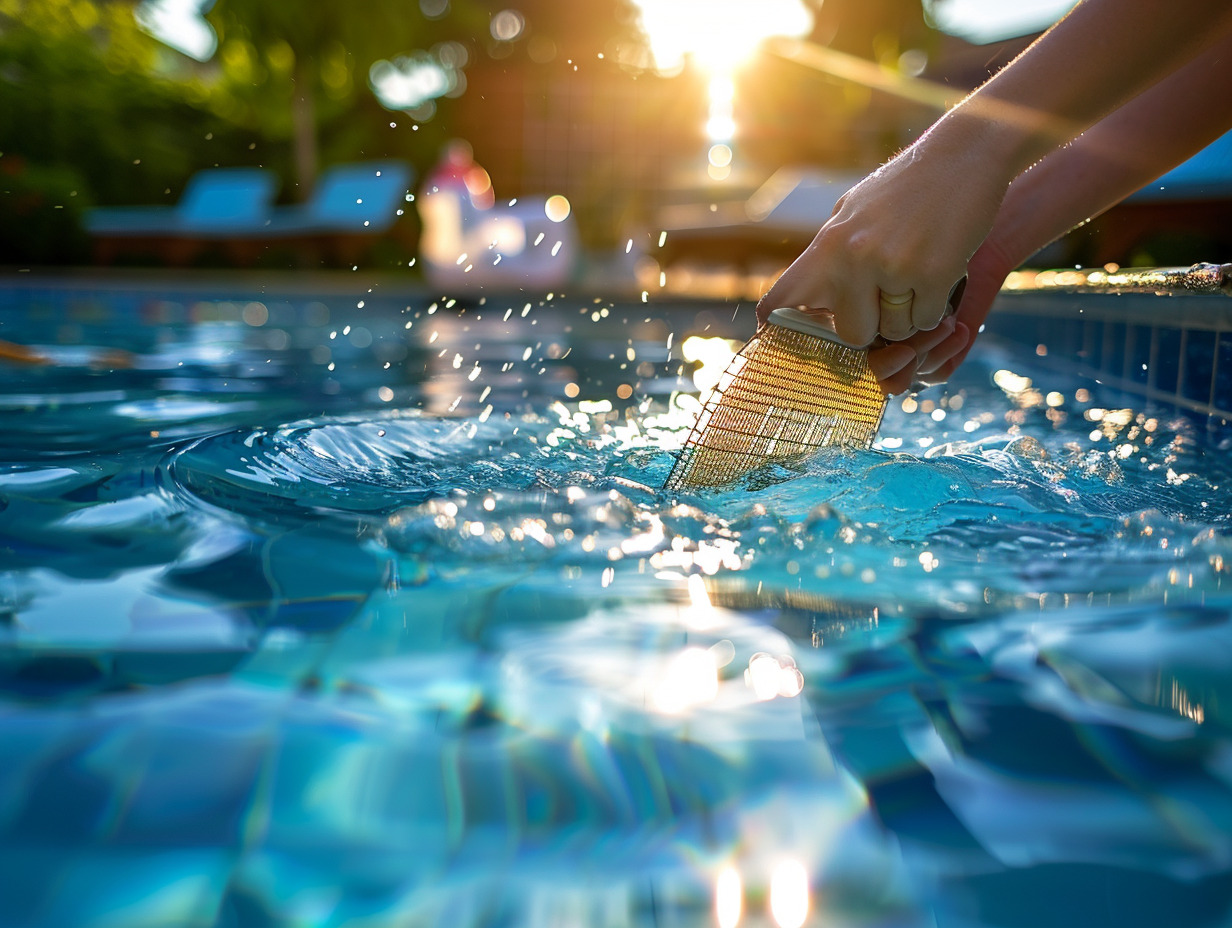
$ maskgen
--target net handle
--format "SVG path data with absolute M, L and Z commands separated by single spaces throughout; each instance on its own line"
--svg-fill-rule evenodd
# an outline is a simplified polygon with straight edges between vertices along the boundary
M 834 327 L 834 314 L 829 311 L 806 311 L 792 307 L 781 307 L 772 311 L 768 318 L 768 322 L 800 333 L 820 337 L 836 344 L 851 348 L 866 348 L 871 346 L 858 346 L 847 343 L 838 336 Z M 954 314 L 965 290 L 967 276 L 965 275 L 951 288 L 942 318 Z
M 820 337 L 837 344 L 846 345 L 838 336 L 833 326 L 833 314 L 827 311 L 814 313 L 791 307 L 783 307 L 772 310 L 766 322 L 807 335 Z M 848 345 L 846 347 L 861 347 Z

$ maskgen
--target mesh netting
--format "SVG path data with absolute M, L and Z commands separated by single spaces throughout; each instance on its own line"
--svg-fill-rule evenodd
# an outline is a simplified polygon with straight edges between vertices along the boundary
M 885 407 L 885 397 L 867 364 L 866 351 L 769 323 L 741 349 L 706 402 L 666 483 L 665 489 L 724 485 L 735 481 L 754 468 L 769 462 L 795 459 L 827 446 L 869 447 L 874 439 Z

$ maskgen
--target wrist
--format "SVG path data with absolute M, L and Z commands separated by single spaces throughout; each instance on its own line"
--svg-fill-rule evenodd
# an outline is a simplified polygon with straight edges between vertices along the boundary
M 1003 194 L 1013 180 L 1049 149 L 1047 134 L 1025 116 L 1015 118 L 989 115 L 987 103 L 969 98 L 945 114 L 921 138 L 919 144 L 927 150 L 962 168 L 966 177 L 975 182 L 984 181 Z
M 1018 267 L 1030 255 L 1024 255 L 1020 258 L 1015 257 L 1016 250 L 1009 247 L 997 238 L 990 234 L 981 245 L 972 259 L 971 263 L 978 266 L 990 276 L 1003 279 Z

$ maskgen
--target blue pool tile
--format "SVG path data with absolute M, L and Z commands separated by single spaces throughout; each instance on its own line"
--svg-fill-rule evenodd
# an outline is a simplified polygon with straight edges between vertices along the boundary
M 1157 344 L 1154 365 L 1154 381 L 1156 389 L 1169 394 L 1177 393 L 1180 368 L 1182 333 L 1177 327 L 1161 326 L 1157 330 Z
M 1103 372 L 1114 377 L 1122 377 L 1125 367 L 1126 339 L 1127 325 L 1120 322 L 1105 322 L 1100 349 L 1099 369 Z
M 1217 334 L 1213 331 L 1189 329 L 1186 333 L 1184 354 L 1183 381 L 1180 386 L 1179 391 L 1183 397 L 1197 403 L 1208 404 L 1211 398 Z
M 6 874 L 20 874 L 27 868 L 33 881 L 13 888 L 13 902 L 29 916 L 20 928 L 55 928 L 62 925 L 77 928 L 166 928 L 212 928 L 217 922 L 220 905 L 234 861 L 233 851 L 214 848 L 138 848 L 122 850 L 78 851 L 63 855 L 54 861 L 35 862 L 35 867 L 6 868 Z
M 1225 410 L 1232 410 L 1232 332 L 1221 332 L 1218 337 L 1218 343 L 1216 351 L 1216 370 L 1214 392 L 1214 405 L 1218 408 Z
M 1150 367 L 1153 332 L 1153 328 L 1145 325 L 1130 325 L 1127 332 L 1126 377 L 1135 383 L 1145 385 L 1149 382 L 1151 374 Z

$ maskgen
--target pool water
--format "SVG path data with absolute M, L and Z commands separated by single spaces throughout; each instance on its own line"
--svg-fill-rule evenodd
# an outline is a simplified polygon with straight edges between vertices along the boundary
M 752 323 L 752 308 L 538 296 L 453 302 L 366 284 L 302 292 L 34 281 L 5 291 L 0 338 L 29 347 L 24 361 L 0 364 L 0 926 L 705 926 L 1217 926 L 1232 922 L 1232 465 L 1201 425 L 1163 409 L 1136 408 L 1092 381 L 1066 381 L 987 336 L 951 385 L 892 402 L 874 451 L 837 451 L 752 473 L 740 486 L 670 496 L 659 489 L 690 426 L 698 389 Z

